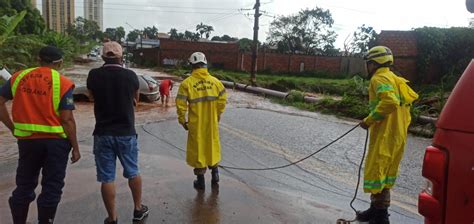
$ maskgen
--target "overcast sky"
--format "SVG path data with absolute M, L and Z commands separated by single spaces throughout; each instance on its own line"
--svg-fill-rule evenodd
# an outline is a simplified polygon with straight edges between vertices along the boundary
M 465 5 L 465 0 L 370 0 L 261 0 L 261 10 L 266 12 L 267 16 L 262 16 L 259 37 L 260 41 L 265 41 L 269 27 L 269 23 L 274 19 L 270 16 L 293 14 L 304 8 L 313 8 L 317 6 L 325 9 L 329 9 L 335 22 L 334 28 L 339 35 L 335 46 L 341 48 L 346 37 L 352 33 L 358 26 L 365 24 L 374 27 L 378 33 L 381 30 L 408 30 L 419 27 L 428 26 L 444 27 L 461 26 L 467 26 L 470 18 L 474 16 L 467 12 Z M 157 26 L 160 32 L 168 32 L 172 27 L 183 33 L 186 30 L 195 31 L 195 25 L 201 22 L 213 26 L 215 31 L 210 36 L 227 34 L 239 38 L 247 37 L 252 39 L 253 31 L 253 15 L 245 15 L 248 13 L 252 14 L 252 10 L 244 10 L 253 8 L 254 0 L 145 0 L 104 0 L 104 28 L 122 26 L 128 31 L 134 28 L 141 29 L 146 26 Z M 76 0 L 76 16 L 83 16 L 83 0 Z M 41 8 L 40 3 L 37 8 Z

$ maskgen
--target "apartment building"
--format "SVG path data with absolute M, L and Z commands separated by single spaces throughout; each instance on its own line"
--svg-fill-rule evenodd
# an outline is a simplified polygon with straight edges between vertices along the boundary
M 103 0 L 84 0 L 84 17 L 85 19 L 95 21 L 98 25 L 101 31 L 102 29 L 103 31 Z
M 75 19 L 75 11 L 74 0 L 42 0 L 42 15 L 48 28 L 54 30 L 58 32 L 64 33 L 66 30 L 68 25 L 73 23 Z M 35 1 L 32 2 L 35 3 Z

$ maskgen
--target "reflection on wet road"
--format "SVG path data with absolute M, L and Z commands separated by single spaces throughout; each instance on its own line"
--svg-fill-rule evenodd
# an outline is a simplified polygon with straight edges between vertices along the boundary
M 205 198 L 206 192 L 201 190 L 197 191 L 196 195 L 193 202 L 192 210 L 190 213 L 192 217 L 191 218 L 193 224 L 207 223 L 208 224 L 215 224 L 220 223 L 220 218 L 219 197 L 218 199 L 219 193 L 219 187 L 218 185 L 215 187 L 213 186 L 207 198 Z

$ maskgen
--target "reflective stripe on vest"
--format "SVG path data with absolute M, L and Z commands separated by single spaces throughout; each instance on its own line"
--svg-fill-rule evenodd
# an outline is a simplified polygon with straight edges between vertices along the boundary
M 33 132 L 37 132 L 57 134 L 63 138 L 67 138 L 67 136 L 64 132 L 63 126 L 53 126 L 33 124 L 14 123 L 15 130 L 14 131 L 14 135 L 19 137 L 23 137 L 32 136 Z M 51 69 L 52 73 L 52 98 L 54 111 L 57 116 L 59 116 L 60 92 L 60 75 L 58 71 Z M 24 76 L 28 74 L 37 68 L 31 68 L 25 70 L 18 75 L 14 82 L 12 86 L 12 94 L 14 98 L 17 88 L 21 80 Z

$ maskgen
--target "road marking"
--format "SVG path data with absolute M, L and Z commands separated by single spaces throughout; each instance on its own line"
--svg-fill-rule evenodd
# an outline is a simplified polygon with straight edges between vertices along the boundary
M 254 135 L 239 129 L 234 128 L 224 123 L 220 123 L 220 127 L 224 130 L 235 136 L 239 137 L 245 140 L 247 140 L 263 148 L 273 152 L 281 155 L 289 159 L 288 157 L 290 157 L 287 153 L 293 151 L 289 149 L 282 146 L 265 140 Z

